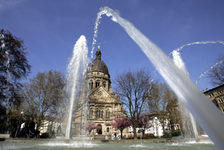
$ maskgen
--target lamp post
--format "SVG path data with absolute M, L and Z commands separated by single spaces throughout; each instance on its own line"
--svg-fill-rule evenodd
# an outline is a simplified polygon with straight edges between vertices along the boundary
M 156 131 L 156 136 L 159 136 L 157 123 L 158 122 L 157 117 L 155 117 L 155 121 Z

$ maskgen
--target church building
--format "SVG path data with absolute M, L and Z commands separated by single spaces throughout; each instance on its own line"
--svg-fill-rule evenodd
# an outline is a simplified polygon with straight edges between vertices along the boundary
M 75 120 L 72 126 L 73 130 L 77 130 L 75 131 L 84 129 L 80 123 L 80 122 L 84 122 L 82 120 L 86 120 L 85 124 L 91 123 L 98 127 L 95 129 L 89 134 L 94 135 L 111 135 L 115 130 L 112 126 L 112 121 L 113 123 L 115 117 L 120 116 L 126 116 L 124 108 L 119 96 L 115 94 L 111 86 L 111 83 L 110 76 L 108 68 L 101 58 L 101 52 L 99 46 L 97 51 L 95 55 L 96 55 L 95 59 L 88 65 L 88 68 L 85 76 L 85 80 L 86 88 L 88 88 L 87 105 L 86 104 L 87 109 L 82 112 L 88 111 L 87 112 L 87 116 L 82 118 L 86 118 L 87 119 L 83 119 L 78 116 L 82 116 L 84 115 L 76 115 L 81 113 L 79 112 L 75 112 L 76 114 L 73 113 L 74 118 L 76 116 Z M 78 119 L 77 116 L 79 117 Z

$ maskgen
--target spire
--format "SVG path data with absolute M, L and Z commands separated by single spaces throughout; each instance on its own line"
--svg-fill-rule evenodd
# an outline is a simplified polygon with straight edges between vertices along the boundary
M 100 46 L 98 46 L 98 50 L 96 52 L 96 59 L 101 60 L 101 55 Z

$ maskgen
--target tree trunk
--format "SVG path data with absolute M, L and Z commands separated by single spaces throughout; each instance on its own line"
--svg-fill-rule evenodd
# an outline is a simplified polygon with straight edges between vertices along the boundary
M 121 140 L 123 137 L 123 130 L 119 130 L 121 131 Z
M 165 126 L 163 121 L 162 125 L 163 135 L 164 135 L 166 131 L 165 130 Z
M 170 121 L 171 131 L 171 132 L 175 131 L 174 124 L 172 120 Z
M 134 135 L 134 139 L 137 139 L 136 127 L 134 125 L 133 129 Z

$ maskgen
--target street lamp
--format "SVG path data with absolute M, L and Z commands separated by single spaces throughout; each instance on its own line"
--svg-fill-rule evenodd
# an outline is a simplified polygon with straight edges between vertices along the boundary
M 155 117 L 155 121 L 156 131 L 156 136 L 159 136 L 157 123 L 158 122 L 157 117 Z

